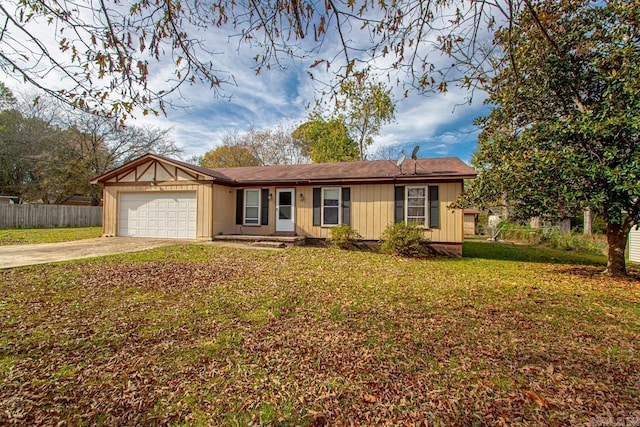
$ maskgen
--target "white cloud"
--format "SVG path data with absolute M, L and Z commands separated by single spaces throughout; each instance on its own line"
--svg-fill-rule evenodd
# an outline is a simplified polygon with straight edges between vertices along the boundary
M 292 127 L 303 121 L 306 114 L 305 107 L 313 102 L 318 85 L 308 77 L 309 66 L 317 58 L 332 58 L 335 53 L 335 34 L 329 33 L 322 50 L 306 62 L 288 61 L 286 70 L 263 70 L 259 75 L 255 75 L 253 57 L 259 50 L 242 45 L 241 55 L 236 49 L 235 41 L 229 42 L 230 29 L 215 28 L 210 31 L 199 33 L 206 45 L 215 47 L 217 53 L 210 58 L 224 78 L 232 76 L 237 85 L 224 85 L 221 92 L 231 99 L 215 98 L 214 93 L 206 84 L 184 85 L 170 99 L 177 107 L 168 109 L 166 117 L 144 116 L 138 112 L 130 124 L 173 128 L 172 136 L 184 150 L 186 156 L 200 155 L 217 145 L 224 133 L 247 130 L 251 126 L 262 128 L 281 126 Z M 445 94 L 437 93 L 426 95 L 411 94 L 407 99 L 403 97 L 403 88 L 398 86 L 395 90 L 398 102 L 396 121 L 383 127 L 369 152 L 373 152 L 380 147 L 401 144 L 420 144 L 429 149 L 421 155 L 458 155 L 468 157 L 468 148 L 475 140 L 472 123 L 482 110 L 480 98 L 472 106 L 466 105 L 467 92 L 453 87 Z M 152 63 L 150 85 L 153 89 L 163 87 L 174 78 L 175 65 L 170 62 Z M 367 32 L 355 28 L 348 36 L 358 44 L 365 45 L 370 41 Z M 312 70 L 318 78 L 325 80 L 340 66 L 339 60 L 326 73 L 322 65 Z M 45 25 L 38 28 L 38 34 L 53 44 L 51 50 L 57 49 L 51 37 L 45 36 L 52 30 Z M 45 83 L 49 85 L 59 84 L 59 76 L 47 75 Z M 449 60 L 436 53 L 429 57 L 442 65 Z M 378 68 L 389 67 L 391 58 L 378 59 Z M 22 90 L 19 83 L 9 81 L 13 90 Z M 464 154 L 459 154 L 460 146 L 466 144 Z

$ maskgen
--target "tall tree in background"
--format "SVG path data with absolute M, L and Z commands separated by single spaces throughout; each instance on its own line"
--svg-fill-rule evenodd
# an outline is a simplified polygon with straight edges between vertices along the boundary
M 294 130 L 291 135 L 295 142 L 301 149 L 303 154 L 307 155 L 314 163 L 353 161 L 360 159 L 360 152 L 358 148 L 358 144 L 349 136 L 346 126 L 342 121 L 336 119 L 330 120 L 325 120 L 318 114 L 312 114 L 307 121 Z
M 275 128 L 259 130 L 252 128 L 243 134 L 243 141 L 250 149 L 254 155 L 260 159 L 262 165 L 282 165 L 308 163 L 308 155 L 304 154 L 301 149 L 292 138 L 290 131 L 280 127 Z
M 117 120 L 76 112 L 70 113 L 56 103 L 46 98 L 37 104 L 27 103 L 16 103 L 16 108 L 0 112 L 0 192 L 17 196 L 26 201 L 41 201 L 45 203 L 62 203 L 75 195 L 91 196 L 93 204 L 98 204 L 102 196 L 100 187 L 88 184 L 91 178 L 106 172 L 148 152 L 170 155 L 180 154 L 180 150 L 169 137 L 169 131 L 155 128 L 121 127 Z
M 23 200 L 41 200 L 47 203 L 46 191 L 43 181 L 45 174 L 45 165 L 53 159 L 53 151 L 59 142 L 60 130 L 53 122 L 51 111 L 46 109 L 44 103 L 37 106 L 29 105 L 21 105 L 16 102 L 14 108 L 0 112 L 0 192 L 9 195 L 16 196 Z M 26 110 L 31 114 L 22 114 Z
M 261 160 L 255 156 L 253 154 L 251 150 L 245 146 L 238 144 L 234 145 L 222 145 L 204 154 L 200 163 L 200 166 L 210 168 L 240 167 L 246 166 L 258 166 L 262 164 Z
M 395 117 L 395 103 L 392 98 L 390 89 L 380 82 L 371 80 L 366 74 L 357 74 L 349 79 L 343 81 L 340 85 L 336 102 L 335 119 L 343 122 L 347 129 L 351 138 L 358 143 L 360 160 L 365 159 L 367 149 L 373 142 L 373 137 L 379 134 L 382 125 L 392 121 Z
M 292 138 L 289 131 L 279 128 L 259 130 L 251 128 L 244 132 L 227 133 L 222 137 L 220 146 L 204 154 L 200 165 L 208 168 L 271 165 L 299 164 L 308 162 L 308 157 Z
M 473 163 L 479 171 L 479 176 L 464 197 L 469 201 L 479 202 L 496 199 L 505 191 L 515 203 L 513 211 L 524 217 L 547 214 L 559 216 L 591 207 L 605 219 L 608 245 L 608 273 L 617 276 L 626 274 L 624 253 L 630 228 L 640 222 L 640 6 L 636 3 L 622 0 L 602 2 L 584 0 L 569 2 L 548 1 L 529 2 L 508 28 L 497 31 L 495 42 L 504 52 L 499 72 L 489 86 L 490 102 L 495 107 L 489 116 L 478 121 L 483 129 Z
M 10 89 L 0 80 L 0 111 L 2 111 L 14 108 L 17 101 L 14 95 Z

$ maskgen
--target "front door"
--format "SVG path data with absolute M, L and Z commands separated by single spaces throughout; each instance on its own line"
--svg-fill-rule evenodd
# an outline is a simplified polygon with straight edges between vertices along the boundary
M 295 217 L 295 189 L 276 189 L 276 232 L 295 232 Z

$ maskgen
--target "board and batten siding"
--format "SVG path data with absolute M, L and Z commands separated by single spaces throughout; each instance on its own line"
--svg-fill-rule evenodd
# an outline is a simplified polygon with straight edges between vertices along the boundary
M 637 226 L 631 229 L 629 233 L 629 261 L 637 263 L 640 263 L 640 231 Z
M 127 185 L 106 185 L 103 192 L 103 236 L 116 236 L 118 228 L 118 211 L 119 195 L 123 193 L 144 192 L 195 192 L 197 202 L 196 239 L 208 239 L 212 237 L 212 220 L 213 208 L 212 185 L 185 181 L 173 181 L 175 182 L 159 183 L 153 186 L 137 184 Z
M 351 189 L 351 226 L 366 240 L 379 240 L 382 232 L 388 225 L 394 223 L 394 184 L 364 184 L 362 185 L 344 185 Z M 439 186 L 440 227 L 426 230 L 424 235 L 434 242 L 462 243 L 463 239 L 463 211 L 459 209 L 449 209 L 448 206 L 457 199 L 462 190 L 462 182 L 452 182 L 448 183 L 431 183 Z M 313 226 L 313 188 L 318 186 L 296 187 L 296 234 L 318 238 L 326 238 L 330 236 L 331 227 Z M 301 193 L 304 200 L 299 199 Z
M 475 235 L 475 227 L 476 223 L 474 214 L 465 214 L 464 217 L 464 234 L 469 235 Z
M 231 234 L 265 236 L 275 233 L 275 225 L 276 187 L 250 186 L 252 187 L 229 187 L 221 185 L 214 185 L 213 198 L 213 202 L 215 209 L 213 216 L 213 234 Z M 246 189 L 255 190 L 260 190 L 267 189 L 270 195 L 268 211 L 268 225 L 252 225 L 236 224 L 236 195 L 238 190 L 243 191 Z M 283 188 L 294 188 L 292 187 L 280 187 Z

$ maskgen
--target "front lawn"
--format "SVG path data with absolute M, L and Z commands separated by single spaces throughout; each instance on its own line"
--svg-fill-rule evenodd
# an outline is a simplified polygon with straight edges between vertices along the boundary
M 510 245 L 469 242 L 464 259 L 408 260 L 372 253 L 305 247 L 276 252 L 250 251 L 201 245 L 166 247 L 150 251 L 68 263 L 0 271 L 0 424 L 62 424 L 311 425 L 630 425 L 640 419 L 640 281 L 599 277 L 604 258 L 575 258 L 568 253 Z
M 37 243 L 52 243 L 77 240 L 101 237 L 102 231 L 102 227 L 81 227 L 79 228 L 56 228 L 44 229 L 40 228 L 36 229 L 6 229 L 0 230 L 0 245 L 34 244 Z

